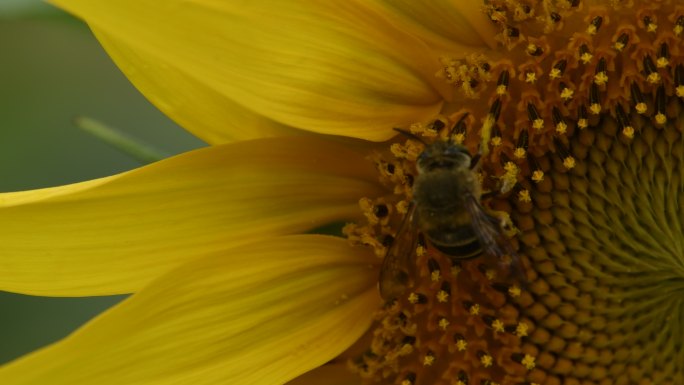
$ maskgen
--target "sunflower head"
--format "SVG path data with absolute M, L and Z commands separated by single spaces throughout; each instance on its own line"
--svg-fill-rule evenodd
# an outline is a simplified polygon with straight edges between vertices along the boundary
M 374 247 L 378 256 L 385 256 L 411 204 L 421 204 L 412 197 L 416 159 L 426 144 L 439 141 L 463 144 L 471 154 L 481 154 L 480 184 L 488 199 L 480 200 L 488 214 L 510 215 L 511 226 L 501 228 L 521 261 L 522 277 L 506 271 L 510 264 L 485 257 L 457 262 L 422 238 L 410 250 L 412 264 L 405 295 L 388 302 L 377 315 L 374 339 L 366 354 L 352 364 L 368 383 L 417 384 L 684 384 L 684 304 L 684 221 L 682 215 L 684 148 L 682 137 L 682 99 L 684 95 L 684 7 L 673 1 L 591 2 L 579 1 L 487 1 L 482 10 L 498 28 L 498 50 L 443 58 L 439 76 L 461 95 L 429 123 L 416 123 L 408 129 L 421 139 L 396 144 L 375 159 L 382 181 L 392 186 L 393 194 L 378 200 L 364 200 L 362 206 L 370 223 L 347 227 L 351 238 Z

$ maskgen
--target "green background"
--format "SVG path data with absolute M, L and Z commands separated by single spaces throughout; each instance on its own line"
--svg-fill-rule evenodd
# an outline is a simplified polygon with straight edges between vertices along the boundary
M 0 47 L 2 54 L 0 61 L 0 192 L 15 191 L 65 184 L 109 175 L 141 166 L 134 159 L 75 127 L 72 121 L 75 116 L 88 116 L 129 134 L 165 153 L 174 154 L 205 145 L 156 110 L 126 79 L 107 56 L 84 24 L 40 1 L 28 0 L 1 0 L 0 5 Z M 100 312 L 119 301 L 124 297 L 74 298 L 54 298 L 34 297 L 0 292 L 0 364 L 15 358 L 61 338 Z

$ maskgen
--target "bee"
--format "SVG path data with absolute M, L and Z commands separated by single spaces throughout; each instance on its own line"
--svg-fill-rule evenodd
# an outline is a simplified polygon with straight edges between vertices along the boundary
M 430 245 L 453 260 L 468 260 L 484 255 L 496 257 L 500 262 L 505 255 L 515 258 L 515 253 L 504 235 L 500 219 L 485 212 L 481 204 L 482 194 L 477 172 L 480 155 L 472 157 L 466 147 L 449 141 L 438 141 L 428 144 L 415 135 L 396 129 L 401 133 L 422 142 L 426 146 L 416 161 L 417 173 L 412 186 L 413 198 L 409 205 L 406 215 L 384 258 L 380 272 L 379 283 L 380 294 L 387 302 L 404 294 L 408 285 L 410 265 L 420 238 L 426 238 Z

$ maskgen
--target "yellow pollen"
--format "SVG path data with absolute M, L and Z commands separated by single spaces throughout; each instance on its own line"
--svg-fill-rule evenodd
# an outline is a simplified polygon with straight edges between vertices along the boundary
M 524 322 L 520 322 L 516 327 L 515 335 L 522 338 L 528 335 L 529 326 L 525 323 Z
M 512 162 L 507 162 L 504 166 L 505 174 L 501 177 L 502 181 L 502 185 L 500 190 L 502 193 L 506 193 L 514 187 L 517 182 L 517 178 L 519 173 L 519 167 Z
M 360 198 L 359 204 L 362 210 L 370 225 L 374 225 L 378 224 L 381 220 L 378 216 L 376 209 L 377 205 L 371 199 L 367 198 Z M 386 224 L 387 218 L 387 213 L 385 210 L 385 217 L 384 224 Z M 385 209 L 387 208 L 385 205 Z
M 561 77 L 561 72 L 559 69 L 555 68 L 553 68 L 549 73 L 549 77 L 553 80 L 557 79 Z
M 449 298 L 449 294 L 446 292 L 442 290 L 440 290 L 437 294 L 436 296 L 439 303 L 444 303 L 448 302 Z
M 438 133 L 434 128 L 430 127 L 422 127 L 418 132 L 421 136 L 429 138 L 433 138 L 437 136 L 439 134 Z
M 435 128 L 435 124 L 438 122 L 443 125 L 445 122 L 441 120 L 437 120 L 431 124 L 427 125 L 421 123 L 419 124 L 413 124 L 409 127 L 409 131 L 415 134 L 419 134 L 424 137 L 431 138 L 435 138 L 439 135 L 439 131 Z
M 443 331 L 447 331 L 446 330 L 450 324 L 450 322 L 445 318 L 441 318 L 438 324 L 441 330 L 442 329 Z
M 527 154 L 526 150 L 524 148 L 520 147 L 519 147 L 515 149 L 514 153 L 514 157 L 515 157 L 518 159 L 522 159 L 526 158 Z
M 592 103 L 589 108 L 589 110 L 592 114 L 597 115 L 601 113 L 601 105 L 598 103 Z
M 390 148 L 391 152 L 398 158 L 402 159 L 406 159 L 410 161 L 415 161 L 420 153 L 423 151 L 422 147 L 410 141 L 403 145 L 398 143 L 394 143 Z
M 656 123 L 660 125 L 664 125 L 667 121 L 667 120 L 666 116 L 662 113 L 658 113 L 657 115 L 656 113 L 655 119 Z
M 434 270 L 436 271 L 431 272 L 431 281 L 436 282 L 440 281 L 441 279 L 441 274 L 439 270 Z M 421 247 L 420 245 L 419 247 Z
M 631 126 L 627 126 L 623 129 L 622 133 L 624 136 L 630 139 L 633 139 L 635 134 L 635 131 L 633 127 Z
M 403 344 L 398 353 L 399 356 L 405 356 L 409 355 L 414 351 L 414 347 L 410 344 Z
M 495 270 L 489 269 L 485 271 L 485 276 L 491 281 L 495 279 L 497 275 Z
M 540 170 L 535 170 L 532 174 L 531 178 L 534 182 L 539 183 L 543 181 L 544 179 L 544 172 Z
M 574 168 L 576 164 L 575 158 L 571 156 L 567 156 L 563 161 L 563 164 L 565 168 L 569 170 L 570 169 Z
M 487 143 L 491 136 L 491 132 L 494 125 L 496 121 L 491 113 L 488 113 L 483 123 L 482 129 L 480 134 L 482 143 Z M 484 156 L 488 155 L 489 147 L 484 145 L 484 148 L 481 148 L 482 154 Z
M 556 132 L 560 134 L 565 134 L 567 131 L 568 126 L 567 125 L 565 122 L 559 122 L 556 126 Z
M 457 144 L 463 144 L 465 140 L 465 135 L 461 133 L 458 133 L 452 136 L 452 141 Z
M 480 362 L 481 362 L 483 366 L 487 368 L 492 366 L 493 364 L 493 358 L 491 355 L 484 353 L 480 358 Z
M 401 347 L 397 354 L 399 355 L 397 356 L 406 356 L 411 354 L 414 350 L 413 346 L 409 344 L 405 344 L 401 346 Z
M 673 33 L 674 32 L 676 36 L 678 36 L 684 31 L 684 27 L 680 25 L 676 25 L 673 29 Z
M 417 256 L 420 257 L 425 255 L 426 253 L 425 247 L 421 245 L 417 245 L 419 246 L 416 246 L 416 250 L 415 251 Z
M 608 77 L 606 73 L 607 72 L 598 72 L 594 77 L 594 83 L 598 85 L 603 85 L 607 83 L 608 81 Z
M 359 200 L 359 204 L 361 208 L 365 213 L 365 211 L 369 211 L 372 209 L 373 205 L 372 201 L 368 198 L 364 197 Z
M 540 118 L 534 120 L 532 126 L 539 131 L 543 129 L 544 127 L 544 120 Z
M 533 356 L 526 354 L 523 359 L 521 363 L 524 366 L 529 370 L 530 370 L 534 369 L 536 365 L 535 363 L 535 359 Z
M 427 127 L 422 123 L 414 123 L 409 126 L 409 132 L 413 133 L 414 134 L 421 134 L 426 133 Z
M 684 85 L 681 85 L 676 87 L 675 92 L 677 96 L 677 97 L 684 98 Z
M 352 242 L 370 246 L 374 249 L 376 255 L 381 256 L 385 255 L 386 251 L 386 248 L 371 232 L 368 226 L 359 226 L 353 223 L 345 225 L 342 231 L 348 238 Z
M 492 137 L 490 143 L 493 147 L 497 147 L 501 145 L 502 143 L 502 138 L 499 136 L 494 136 L 496 137 Z
M 507 86 L 503 85 L 498 85 L 495 91 L 496 94 L 502 96 L 500 95 L 505 95 L 507 92 Z
M 460 273 L 461 269 L 459 266 L 453 266 L 451 269 L 451 273 L 454 277 L 456 276 Z
M 411 304 L 415 304 L 419 302 L 419 298 L 418 294 L 414 293 L 409 294 L 408 299 L 408 300 Z
M 470 314 L 473 315 L 478 315 L 480 311 L 480 305 L 478 304 L 474 304 L 468 309 Z
M 535 73 L 533 72 L 527 72 L 525 77 L 525 81 L 528 83 L 534 83 L 537 81 L 537 77 Z
M 617 41 L 619 42 L 614 42 L 616 43 L 612 46 L 618 51 L 622 51 L 625 47 L 626 45 L 624 43 Z
M 638 103 L 635 107 L 635 110 L 640 114 L 645 114 L 647 111 L 647 107 L 646 103 L 640 102 L 642 103 Z
M 464 351 L 466 350 L 468 345 L 467 341 L 463 339 L 459 339 L 456 343 L 456 349 L 459 351 Z
M 588 127 L 588 120 L 583 118 L 578 120 L 577 125 L 580 129 L 584 129 Z
M 528 203 L 531 202 L 531 196 L 529 190 L 525 189 L 518 191 L 518 199 L 520 202 L 524 202 Z
M 514 285 L 509 288 L 508 292 L 511 297 L 519 297 L 521 294 L 522 293 L 521 288 L 515 285 Z
M 655 72 L 653 72 L 647 76 L 647 82 L 651 84 L 657 84 L 661 82 L 661 77 L 659 73 Z
M 494 331 L 499 332 L 503 332 L 505 331 L 505 327 L 503 322 L 501 320 L 497 319 L 495 319 L 492 323 L 492 325 L 491 325 Z
M 436 359 L 434 355 L 431 353 L 427 353 L 424 358 L 423 361 L 423 365 L 425 366 L 429 366 L 433 365 Z
M 560 95 L 561 99 L 565 100 L 563 101 L 568 101 L 572 99 L 574 94 L 574 92 L 572 89 L 568 88 L 564 88 L 561 92 Z
M 405 158 L 405 151 L 403 146 L 397 143 L 391 145 L 390 149 L 393 154 L 394 155 L 399 158 L 400 157 Z
M 583 64 L 587 64 L 592 61 L 593 56 L 591 53 L 587 52 L 585 52 L 580 56 L 580 60 L 581 60 Z
M 665 68 L 670 64 L 669 60 L 665 57 L 661 57 L 657 59 L 656 64 L 657 68 Z
M 539 48 L 538 46 L 532 43 L 529 43 L 526 49 L 528 54 L 533 54 L 537 52 Z
M 650 32 L 655 33 L 657 31 L 657 27 L 658 27 L 656 23 L 649 23 L 647 27 L 647 31 Z

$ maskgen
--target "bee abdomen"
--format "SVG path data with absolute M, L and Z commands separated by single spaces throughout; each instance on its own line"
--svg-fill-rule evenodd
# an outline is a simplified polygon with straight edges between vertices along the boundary
M 440 228 L 430 231 L 426 234 L 433 246 L 441 252 L 453 258 L 462 260 L 475 258 L 479 256 L 484 252 L 472 226 L 461 226 L 453 228 Z

